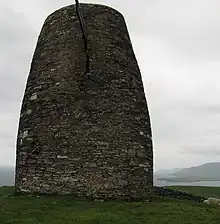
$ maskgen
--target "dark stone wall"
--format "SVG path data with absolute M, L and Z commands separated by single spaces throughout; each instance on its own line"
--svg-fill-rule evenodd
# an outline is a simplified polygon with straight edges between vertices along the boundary
M 74 5 L 67 6 L 56 11 L 46 19 L 39 37 L 31 66 L 21 110 L 17 142 L 16 181 L 16 191 L 64 194 L 71 194 L 77 197 L 110 198 L 142 198 L 149 194 L 153 185 L 153 155 L 150 119 L 144 92 L 141 76 L 123 16 L 115 10 L 107 6 L 88 4 L 81 4 L 81 10 L 85 23 L 86 31 L 88 35 L 88 42 L 91 78 L 85 76 L 86 66 L 86 58 L 82 33 Z

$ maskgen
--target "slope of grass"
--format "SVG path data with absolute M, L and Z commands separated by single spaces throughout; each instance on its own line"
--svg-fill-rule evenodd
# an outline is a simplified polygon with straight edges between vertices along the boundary
M 220 187 L 214 187 L 198 186 L 170 186 L 166 188 L 181 190 L 182 191 L 183 191 L 191 193 L 198 196 L 211 197 L 215 197 L 220 198 Z
M 100 201 L 96 201 L 76 200 L 70 197 L 58 196 L 18 196 L 14 197 L 10 194 L 14 188 L 4 187 L 0 189 L 0 224 L 71 224 L 135 224 L 177 224 L 194 224 L 203 223 L 216 224 L 220 222 L 220 207 L 214 206 L 210 206 L 205 204 L 187 201 L 164 199 L 155 199 L 150 202 L 133 202 L 111 201 L 102 202 Z M 200 189 L 197 194 L 201 193 Z

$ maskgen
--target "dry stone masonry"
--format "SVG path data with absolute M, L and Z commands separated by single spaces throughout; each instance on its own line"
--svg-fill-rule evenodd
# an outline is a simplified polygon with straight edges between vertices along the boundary
M 51 14 L 46 20 L 41 31 L 34 54 L 24 96 L 21 110 L 17 142 L 16 179 L 16 192 L 31 192 L 62 195 L 71 194 L 77 197 L 106 198 L 144 198 L 152 191 L 153 181 L 153 155 L 150 119 L 141 76 L 123 16 L 117 11 L 107 6 L 90 4 L 80 4 L 82 15 L 84 19 L 87 34 L 90 65 L 90 73 L 86 76 L 86 56 L 83 37 L 76 11 L 75 4 L 60 9 Z

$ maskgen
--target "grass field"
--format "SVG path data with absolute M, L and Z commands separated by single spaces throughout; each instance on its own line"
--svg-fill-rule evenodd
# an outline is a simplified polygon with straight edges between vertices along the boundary
M 209 187 L 193 186 L 172 186 L 168 187 L 168 188 L 180 190 L 185 191 L 191 193 L 195 195 L 207 197 L 215 197 L 220 198 L 220 187 Z
M 133 202 L 111 201 L 102 202 L 100 201 L 95 201 L 75 200 L 71 197 L 47 196 L 42 196 L 38 197 L 34 196 L 12 196 L 13 188 L 9 187 L 2 187 L 0 190 L 0 224 L 102 224 L 146 224 L 150 223 L 155 224 L 193 224 L 204 223 L 215 224 L 220 223 L 220 207 L 207 205 L 205 204 L 182 200 L 160 199 L 156 199 L 151 202 Z M 173 188 L 187 191 L 199 195 L 220 197 L 220 188 L 200 187 L 187 187 L 171 187 Z

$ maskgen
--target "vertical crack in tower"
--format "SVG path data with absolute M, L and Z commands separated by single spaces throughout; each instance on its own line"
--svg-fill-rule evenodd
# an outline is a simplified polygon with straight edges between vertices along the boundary
M 75 5 L 76 11 L 79 21 L 83 37 L 85 50 L 86 60 L 86 70 L 85 75 L 82 79 L 80 86 L 83 88 L 84 84 L 83 86 L 86 77 L 90 78 L 90 63 L 89 58 L 88 45 L 88 41 L 85 27 L 85 23 L 80 10 L 80 5 L 78 0 L 75 0 L 76 4 Z M 85 87 L 84 90 L 85 92 Z
M 16 191 L 35 192 L 64 195 L 69 194 L 79 197 L 104 198 L 142 198 L 151 194 L 153 183 L 153 151 L 150 118 L 139 68 L 133 50 L 126 24 L 121 13 L 107 6 L 90 4 L 80 4 L 77 0 L 75 7 L 72 5 L 61 8 L 47 17 L 40 34 L 34 54 L 22 104 L 17 139 L 16 172 L 15 183 Z M 79 88 L 80 80 L 83 80 L 83 88 Z M 85 74 L 90 76 L 86 79 Z

